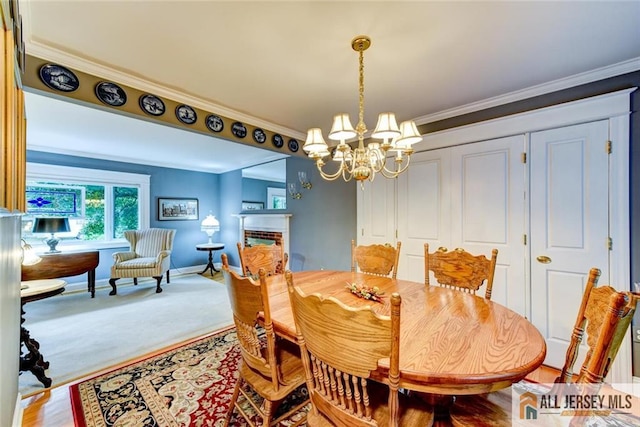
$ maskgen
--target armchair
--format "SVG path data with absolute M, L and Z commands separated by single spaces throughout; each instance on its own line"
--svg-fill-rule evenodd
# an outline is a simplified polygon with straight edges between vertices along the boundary
M 176 229 L 167 229 L 151 228 L 142 230 L 128 230 L 123 233 L 130 245 L 130 250 L 126 252 L 117 252 L 113 254 L 114 263 L 111 269 L 111 277 L 109 281 L 112 289 L 109 295 L 117 295 L 116 281 L 122 278 L 132 278 L 136 286 L 138 277 L 154 277 L 157 282 L 156 293 L 162 292 L 161 283 L 163 274 L 166 270 L 167 283 L 170 283 L 169 269 L 170 265 L 170 256 Z

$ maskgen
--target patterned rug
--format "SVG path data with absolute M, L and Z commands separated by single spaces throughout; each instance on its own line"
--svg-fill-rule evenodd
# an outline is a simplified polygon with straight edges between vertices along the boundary
M 230 403 L 237 376 L 237 364 L 241 357 L 234 328 L 228 328 L 204 338 L 167 352 L 90 379 L 70 387 L 75 426 L 149 426 L 222 426 Z M 278 412 L 283 411 L 305 398 L 307 393 L 306 387 L 302 387 L 282 404 Z M 248 424 L 236 411 L 230 425 L 240 427 Z M 303 412 L 294 415 L 292 419 L 283 421 L 281 425 L 286 426 L 303 416 Z

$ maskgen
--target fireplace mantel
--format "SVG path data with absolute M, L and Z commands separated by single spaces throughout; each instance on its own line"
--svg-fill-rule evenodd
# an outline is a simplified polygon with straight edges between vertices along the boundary
M 282 233 L 282 240 L 283 248 L 286 253 L 290 253 L 289 246 L 290 226 L 289 221 L 292 214 L 285 213 L 275 214 L 246 214 L 245 213 L 233 215 L 239 218 L 239 223 L 240 231 L 239 235 L 243 240 L 245 235 L 245 230 L 259 231 L 276 232 Z

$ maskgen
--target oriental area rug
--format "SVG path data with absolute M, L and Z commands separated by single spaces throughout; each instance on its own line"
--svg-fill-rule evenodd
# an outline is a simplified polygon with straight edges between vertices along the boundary
M 229 407 L 237 377 L 237 365 L 241 357 L 234 327 L 216 332 L 209 336 L 149 358 L 70 386 L 72 405 L 75 425 L 79 427 L 110 426 L 184 426 L 222 426 Z M 307 387 L 303 386 L 281 404 L 278 412 L 284 411 L 307 397 Z M 291 425 L 304 416 L 307 406 L 287 420 L 281 422 L 281 426 Z M 249 425 L 236 411 L 230 425 L 236 427 Z M 254 416 L 255 421 L 260 422 L 258 417 Z

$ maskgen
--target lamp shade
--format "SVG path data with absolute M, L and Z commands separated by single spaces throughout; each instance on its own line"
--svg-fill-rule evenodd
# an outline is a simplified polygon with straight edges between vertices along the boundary
M 54 217 L 45 217 L 43 218 L 36 218 L 32 232 L 35 233 L 48 233 L 69 232 L 70 228 L 68 218 Z
M 373 133 L 372 132 L 372 137 L 382 139 L 392 139 L 397 136 L 401 133 L 396 120 L 395 114 L 390 112 L 388 112 L 379 114 L 377 125 Z
M 401 134 L 395 141 L 395 149 L 409 149 L 411 145 L 417 143 L 423 139 L 418 130 L 416 125 L 414 121 L 405 121 L 400 124 Z
M 342 114 L 335 115 L 333 123 L 332 128 L 329 134 L 329 139 L 339 141 L 345 141 L 352 138 L 356 136 L 357 134 L 350 121 L 349 115 L 346 113 L 340 113 Z
M 327 145 L 323 138 L 322 133 L 320 128 L 313 128 L 308 130 L 306 140 L 303 146 L 304 151 L 310 154 L 316 154 L 323 153 L 327 151 Z
M 219 222 L 214 215 L 210 214 L 201 222 L 201 231 L 205 232 L 209 238 L 209 242 L 207 243 L 211 243 L 211 237 L 215 232 L 220 230 L 220 226 Z

